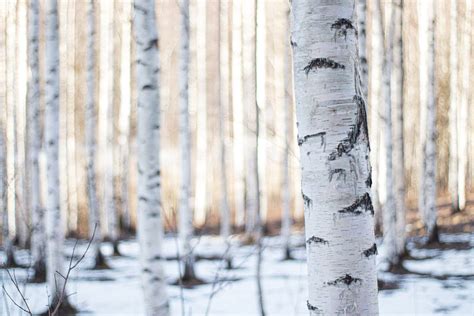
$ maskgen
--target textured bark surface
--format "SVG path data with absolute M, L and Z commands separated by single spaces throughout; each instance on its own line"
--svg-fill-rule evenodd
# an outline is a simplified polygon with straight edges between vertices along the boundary
M 155 12 L 155 2 L 151 0 L 134 0 L 134 29 L 136 45 L 136 62 L 137 106 L 138 178 L 138 236 L 140 247 L 140 257 L 142 278 L 144 293 L 146 315 L 155 316 L 170 314 L 164 271 L 162 265 L 162 245 L 163 233 L 161 197 L 161 182 L 159 158 L 160 148 L 160 114 L 159 82 L 160 68 L 158 49 L 159 40 Z
M 40 178 L 39 167 L 39 156 L 41 148 L 40 109 L 39 58 L 38 48 L 39 40 L 39 0 L 31 0 L 29 6 L 29 30 L 28 28 L 29 42 L 28 57 L 31 76 L 28 85 L 28 106 L 27 110 L 28 120 L 28 160 L 29 206 L 32 216 L 31 239 L 31 248 L 33 264 L 35 272 L 35 277 L 42 275 L 44 278 L 46 253 L 46 241 L 44 217 L 44 209 L 41 203 Z
M 367 8 L 367 0 L 356 0 L 357 4 L 357 23 L 358 38 L 359 56 L 361 75 L 363 85 L 364 98 L 367 102 L 368 98 L 368 73 L 367 50 L 367 38 L 366 34 Z
M 47 4 L 46 19 L 46 59 L 45 66 L 46 70 L 45 111 L 45 134 L 47 167 L 47 185 L 46 218 L 47 248 L 47 278 L 49 291 L 52 301 L 58 295 L 63 287 L 64 279 L 58 276 L 57 273 L 65 274 L 62 252 L 64 237 L 64 231 L 63 222 L 61 219 L 59 187 L 60 189 L 59 176 L 59 105 L 59 54 L 58 9 L 57 0 L 48 0 Z
M 420 173 L 421 177 L 420 182 L 420 209 L 426 228 L 429 241 L 437 241 L 437 235 L 436 222 L 437 218 L 436 199 L 436 113 L 435 92 L 434 41 L 435 13 L 431 2 L 423 1 L 419 3 L 420 31 L 420 103 L 421 111 L 426 113 L 420 116 L 420 126 L 422 150 L 423 154 L 421 160 L 422 165 Z
M 378 315 L 375 257 L 374 245 L 373 216 L 374 211 L 370 196 L 371 181 L 369 155 L 369 144 L 365 104 L 362 94 L 358 62 L 355 3 L 349 0 L 319 1 L 293 1 L 293 19 L 292 42 L 294 57 L 294 71 L 298 128 L 302 173 L 302 193 L 305 204 L 305 227 L 307 242 L 309 297 L 307 304 L 310 315 L 360 314 L 365 315 Z

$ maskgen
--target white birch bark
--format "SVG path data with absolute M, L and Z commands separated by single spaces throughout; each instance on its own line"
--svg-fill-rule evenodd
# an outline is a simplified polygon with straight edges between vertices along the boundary
M 291 259 L 291 246 L 290 244 L 292 219 L 291 214 L 291 203 L 290 180 L 290 164 L 289 160 L 291 149 L 291 130 L 290 126 L 292 122 L 290 114 L 290 109 L 292 106 L 292 101 L 289 93 L 287 89 L 292 86 L 291 56 L 290 37 L 290 32 L 285 30 L 284 58 L 283 65 L 284 69 L 283 73 L 284 81 L 284 92 L 283 115 L 284 147 L 282 163 L 283 167 L 282 188 L 282 214 L 281 235 L 283 240 L 285 259 Z M 289 9 L 286 15 L 286 29 L 289 29 L 289 23 L 288 23 L 290 11 Z
M 230 97 L 229 82 L 230 77 L 229 60 L 229 10 L 231 7 L 229 1 L 220 1 L 219 32 L 219 41 L 220 45 L 219 50 L 219 128 L 220 159 L 221 189 L 222 190 L 220 199 L 221 203 L 220 208 L 221 212 L 220 225 L 220 234 L 226 241 L 231 233 L 231 226 L 229 200 L 227 182 L 228 176 L 226 144 L 227 133 L 228 127 L 227 122 Z
M 467 185 L 466 180 L 468 159 L 468 111 L 470 84 L 471 62 L 471 44 L 472 8 L 472 0 L 465 0 L 465 12 L 464 25 L 462 35 L 462 65 L 461 74 L 462 82 L 461 97 L 459 105 L 458 124 L 458 152 L 457 156 L 459 160 L 457 173 L 458 183 L 458 204 L 459 210 L 463 211 L 466 206 L 466 189 Z
M 305 227 L 307 242 L 309 297 L 307 306 L 311 315 L 359 314 L 364 315 L 378 315 L 377 284 L 375 259 L 376 249 L 373 227 L 373 209 L 370 196 L 371 185 L 367 120 L 360 79 L 358 60 L 357 39 L 355 32 L 355 4 L 353 0 L 345 0 L 330 2 L 322 0 L 309 1 L 295 0 L 293 4 L 294 21 L 292 31 L 298 128 L 302 173 L 302 193 L 305 204 Z
M 95 164 L 96 160 L 96 124 L 95 89 L 96 80 L 95 75 L 95 63 L 96 59 L 95 52 L 95 38 L 96 34 L 95 25 L 95 9 L 93 0 L 88 0 L 87 25 L 87 78 L 86 77 L 87 85 L 86 104 L 85 113 L 85 138 L 86 150 L 87 188 L 87 192 L 89 212 L 89 237 L 91 238 L 95 228 L 95 237 L 92 244 L 95 257 L 96 265 L 99 263 L 102 256 L 100 251 L 101 237 L 101 233 L 99 209 L 97 193 L 96 174 L 96 168 Z
M 160 148 L 160 117 L 159 80 L 160 70 L 158 46 L 159 40 L 155 12 L 155 0 L 134 0 L 134 29 L 136 45 L 136 62 L 137 104 L 138 110 L 137 117 L 138 165 L 138 235 L 140 247 L 140 258 L 142 270 L 142 283 L 144 291 L 145 307 L 145 314 L 152 316 L 169 315 L 170 311 L 166 289 L 165 275 L 162 263 L 162 249 L 163 235 L 161 197 L 161 182 L 159 158 Z
M 29 4 L 29 17 L 28 34 L 29 38 L 28 57 L 30 71 L 31 75 L 28 86 L 28 106 L 27 110 L 28 120 L 28 152 L 29 200 L 29 207 L 31 211 L 32 220 L 31 235 L 31 250 L 35 277 L 45 276 L 46 269 L 45 265 L 46 237 L 45 233 L 44 212 L 41 199 L 39 164 L 39 156 L 41 148 L 40 106 L 39 100 L 40 96 L 39 55 L 39 0 L 31 0 Z
M 48 0 L 47 4 L 46 19 L 46 48 L 45 55 L 46 59 L 45 64 L 46 71 L 45 112 L 45 132 L 47 167 L 47 180 L 48 194 L 46 204 L 46 222 L 47 244 L 47 278 L 49 290 L 53 302 L 61 292 L 63 287 L 64 279 L 56 274 L 59 273 L 65 275 L 62 252 L 64 233 L 63 221 L 61 219 L 59 187 L 59 141 L 59 47 L 58 14 L 58 6 L 56 0 Z
M 403 85 L 404 81 L 403 46 L 402 32 L 403 26 L 402 22 L 403 14 L 403 0 L 395 0 L 392 4 L 393 15 L 394 20 L 393 22 L 394 28 L 392 54 L 393 58 L 391 79 L 392 87 L 391 98 L 392 96 L 393 148 L 393 173 L 394 195 L 396 218 L 396 246 L 397 258 L 404 254 L 406 238 L 405 230 L 406 226 L 405 219 L 405 212 L 406 208 L 405 199 L 405 174 L 404 151 L 404 140 L 403 127 L 404 123 L 403 110 Z
M 190 206 L 191 188 L 191 136 L 189 124 L 189 97 L 188 99 L 190 52 L 189 48 L 190 36 L 189 13 L 189 0 L 181 0 L 179 4 L 181 16 L 180 42 L 181 46 L 180 54 L 179 85 L 180 121 L 181 169 L 180 199 L 179 204 L 179 229 L 180 245 L 182 248 L 182 253 L 184 265 L 184 270 L 183 279 L 194 278 L 194 256 L 192 252 L 191 243 L 193 232 L 193 219 Z
M 129 167 L 129 156 L 130 116 L 131 110 L 130 105 L 132 101 L 131 96 L 131 7 L 131 0 L 122 1 L 122 27 L 120 84 L 121 102 L 119 116 L 119 136 L 121 175 L 120 198 L 121 202 L 122 220 L 123 226 L 128 233 L 131 228 L 131 220 L 129 200 L 129 180 L 130 176 Z
M 449 133 L 450 137 L 449 144 L 449 175 L 448 184 L 451 197 L 452 209 L 455 212 L 459 210 L 459 206 L 458 173 L 457 174 L 459 160 L 458 153 L 458 120 L 457 116 L 458 112 L 458 70 L 458 58 L 457 39 L 458 35 L 457 16 L 457 6 L 458 0 L 451 0 L 450 3 L 451 6 L 450 11 L 450 55 L 449 59 L 450 67 L 450 91 L 449 124 Z
M 438 234 L 436 222 L 437 218 L 436 199 L 436 107 L 435 100 L 434 37 L 435 14 L 432 2 L 428 1 L 419 1 L 420 31 L 420 109 L 426 112 L 425 117 L 421 118 L 420 128 L 422 139 L 422 157 L 421 161 L 422 165 L 420 184 L 420 214 L 422 214 L 428 237 L 428 241 L 433 242 L 438 240 Z
M 242 1 L 232 1 L 232 90 L 233 130 L 233 144 L 234 184 L 234 192 L 235 212 L 236 216 L 235 220 L 235 224 L 239 227 L 243 226 L 245 222 L 245 197 L 244 170 L 245 166 L 244 143 L 243 113 L 242 78 L 242 16 L 241 12 L 242 5 Z
M 381 225 L 382 221 L 382 215 L 379 196 L 379 186 L 380 188 L 379 175 L 381 170 L 378 166 L 383 162 L 379 160 L 380 150 L 380 125 L 379 104 L 382 104 L 381 94 L 383 61 L 384 51 L 382 19 L 380 5 L 378 0 L 373 2 L 371 16 L 372 14 L 372 29 L 371 54 L 370 75 L 371 79 L 370 96 L 370 128 L 371 150 L 370 154 L 372 165 L 372 196 L 375 213 L 375 219 L 377 224 Z
M 208 175 L 207 170 L 207 128 L 208 124 L 207 119 L 207 86 L 206 45 L 206 8 L 207 6 L 206 1 L 197 1 L 196 6 L 197 25 L 196 26 L 196 39 L 197 51 L 196 55 L 197 63 L 197 108 L 196 143 L 197 156 L 196 169 L 195 194 L 195 201 L 194 218 L 196 226 L 201 226 L 205 223 L 207 207 L 207 179 Z
M 246 225 L 245 230 L 248 237 L 252 239 L 255 238 L 257 219 L 257 208 L 259 196 L 257 187 L 258 167 L 258 162 L 256 158 L 258 155 L 257 139 L 255 137 L 257 130 L 256 86 L 256 25 L 256 1 L 242 1 L 242 8 L 243 20 L 242 35 L 243 82 L 243 103 L 245 115 L 246 165 L 246 183 L 245 187 L 246 191 L 246 202 L 245 206 L 246 212 Z

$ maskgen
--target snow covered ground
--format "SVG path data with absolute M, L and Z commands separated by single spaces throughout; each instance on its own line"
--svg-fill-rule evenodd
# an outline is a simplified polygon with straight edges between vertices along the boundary
M 381 315 L 474 315 L 474 239 L 471 234 L 443 235 L 443 241 L 453 243 L 465 242 L 459 249 L 417 249 L 414 242 L 410 243 L 412 257 L 430 259 L 406 261 L 405 267 L 415 273 L 396 275 L 380 272 L 378 277 L 396 289 L 379 291 L 379 304 Z M 256 248 L 252 246 L 239 246 L 236 240 L 231 249 L 235 270 L 225 270 L 222 260 L 198 260 L 197 265 L 197 275 L 210 283 L 190 289 L 185 289 L 172 285 L 168 287 L 173 315 L 207 315 L 233 315 L 258 315 L 255 274 L 256 268 Z M 136 240 L 121 242 L 120 249 L 125 256 L 108 258 L 112 270 L 94 271 L 87 268 L 93 264 L 89 255 L 73 273 L 68 288 L 71 302 L 81 310 L 81 315 L 140 315 L 143 311 L 139 273 L 138 248 Z M 263 279 L 264 298 L 267 315 L 307 315 L 306 302 L 307 291 L 304 241 L 302 236 L 295 236 L 294 245 L 301 245 L 292 252 L 297 260 L 281 261 L 283 254 L 278 237 L 266 238 L 264 242 Z M 26 269 L 14 269 L 14 273 L 34 312 L 44 311 L 49 293 L 45 284 L 23 284 L 28 275 Z M 215 237 L 201 237 L 196 243 L 195 253 L 202 256 L 221 255 L 226 248 L 222 241 Z M 0 315 L 23 315 L 2 292 Z M 167 260 L 165 266 L 170 284 L 177 279 L 180 270 L 176 260 Z M 2 285 L 15 300 L 21 302 L 6 271 L 1 269 Z M 167 236 L 164 249 L 167 257 L 175 256 L 176 239 Z M 24 250 L 16 254 L 23 264 L 28 264 L 29 258 Z M 75 252 L 81 255 L 87 244 L 82 241 Z M 72 252 L 73 241 L 68 241 L 66 255 Z M 109 245 L 103 245 L 104 253 L 109 254 L 112 250 Z

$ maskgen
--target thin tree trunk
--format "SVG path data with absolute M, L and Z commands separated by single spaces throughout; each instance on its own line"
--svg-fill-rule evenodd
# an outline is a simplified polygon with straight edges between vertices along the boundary
M 207 128 L 208 124 L 207 119 L 207 85 L 206 42 L 206 7 L 207 5 L 205 1 L 197 1 L 196 6 L 197 6 L 196 13 L 197 18 L 196 33 L 197 57 L 197 108 L 196 143 L 197 156 L 196 169 L 195 194 L 195 206 L 194 213 L 195 223 L 198 227 L 204 225 L 207 217 L 207 175 Z
M 466 181 L 468 157 L 468 117 L 469 91 L 471 67 L 471 44 L 472 8 L 472 0 L 465 0 L 465 7 L 464 28 L 462 33 L 462 72 L 461 70 L 462 82 L 461 97 L 459 105 L 458 124 L 458 160 L 459 158 L 457 175 L 458 181 L 458 206 L 460 211 L 464 210 L 466 206 L 466 189 L 467 185 Z
M 249 241 L 255 241 L 257 226 L 257 210 L 259 195 L 258 197 L 257 179 L 258 161 L 256 158 L 258 155 L 257 139 L 255 137 L 257 124 L 256 91 L 256 31 L 256 0 L 242 1 L 243 26 L 242 33 L 243 85 L 243 93 L 244 99 L 243 105 L 245 109 L 246 161 L 246 208 L 246 224 L 245 231 Z
M 383 102 L 381 98 L 382 74 L 384 50 L 382 19 L 380 5 L 378 0 L 373 2 L 372 9 L 372 44 L 370 72 L 371 79 L 370 100 L 370 127 L 371 151 L 370 155 L 372 164 L 372 197 L 375 214 L 375 218 L 376 226 L 382 227 L 382 214 L 380 202 L 379 189 L 380 185 L 379 181 L 381 170 L 380 165 L 382 161 L 379 160 L 380 150 L 380 112 L 379 105 Z
M 220 225 L 221 238 L 222 236 L 226 241 L 230 235 L 231 231 L 230 210 L 229 206 L 227 180 L 228 182 L 226 145 L 227 129 L 227 120 L 230 97 L 229 84 L 230 75 L 229 68 L 229 8 L 231 8 L 230 3 L 224 0 L 220 2 L 219 33 L 220 44 L 219 51 L 219 89 L 220 93 L 219 98 L 219 132 L 220 154 L 221 186 L 222 191 L 220 199 L 221 203 L 220 208 L 221 212 Z
M 59 105 L 59 41 L 58 18 L 58 9 L 57 0 L 48 0 L 47 4 L 46 19 L 46 47 L 45 54 L 46 60 L 45 64 L 46 72 L 45 80 L 46 84 L 45 101 L 45 129 L 44 133 L 46 144 L 47 174 L 47 183 L 46 222 L 47 244 L 47 278 L 49 291 L 51 299 L 51 308 L 55 307 L 62 292 L 65 280 L 60 276 L 66 274 L 64 267 L 62 253 L 64 237 L 64 223 L 61 218 L 59 187 L 60 189 L 59 176 Z M 67 305 L 67 293 L 63 293 L 63 297 L 62 306 Z
M 128 0 L 122 2 L 122 31 L 121 54 L 120 90 L 121 96 L 121 101 L 119 117 L 119 135 L 120 157 L 120 166 L 121 181 L 120 192 L 122 223 L 123 228 L 129 233 L 131 229 L 131 220 L 128 189 L 129 191 L 129 154 L 130 118 L 131 92 L 131 29 L 131 2 Z
M 449 147 L 449 180 L 448 184 L 451 197 L 452 209 L 455 212 L 459 211 L 459 205 L 458 172 L 457 174 L 459 160 L 458 153 L 458 120 L 457 116 L 458 112 L 458 70 L 458 59 L 457 38 L 458 34 L 457 17 L 457 6 L 458 0 L 451 0 L 450 19 L 450 84 L 449 129 L 450 134 Z
M 189 124 L 189 104 L 188 91 L 190 54 L 189 47 L 190 32 L 189 21 L 189 0 L 180 0 L 181 22 L 181 39 L 179 84 L 180 120 L 181 169 L 180 201 L 179 206 L 179 229 L 180 245 L 183 251 L 182 253 L 184 265 L 184 272 L 181 277 L 183 281 L 187 281 L 195 279 L 194 264 L 194 254 L 192 253 L 191 242 L 193 234 L 193 220 L 190 206 L 191 184 L 191 136 Z
M 244 148 L 243 107 L 242 82 L 242 17 L 241 13 L 242 1 L 232 1 L 232 87 L 233 133 L 233 152 L 234 174 L 234 182 L 235 222 L 236 226 L 241 227 L 245 224 L 245 193 L 244 160 L 245 162 Z
M 392 3 L 394 32 L 392 54 L 393 54 L 392 75 L 391 79 L 392 85 L 392 99 L 393 145 L 393 166 L 394 188 L 395 207 L 396 217 L 396 245 L 397 261 L 404 255 L 406 248 L 406 235 L 405 231 L 406 227 L 405 216 L 406 207 L 405 200 L 405 174 L 404 151 L 404 139 L 403 128 L 404 124 L 403 109 L 403 86 L 404 82 L 403 45 L 402 33 L 403 27 L 403 0 L 396 0 Z
M 39 0 L 31 0 L 29 7 L 29 24 L 28 28 L 29 40 L 28 60 L 31 75 L 28 86 L 28 106 L 27 110 L 28 120 L 28 156 L 29 196 L 29 206 L 32 216 L 31 239 L 31 249 L 34 272 L 35 274 L 34 279 L 44 281 L 46 280 L 46 267 L 45 263 L 46 255 L 46 241 L 44 217 L 44 210 L 41 199 L 39 165 L 39 156 L 41 148 L 40 103 L 39 52 Z
M 85 121 L 85 135 L 87 170 L 87 191 L 89 211 L 89 237 L 91 238 L 95 228 L 95 235 L 92 246 L 95 258 L 95 268 L 107 267 L 100 249 L 101 239 L 101 233 L 99 209 L 97 193 L 96 174 L 96 169 L 95 165 L 96 159 L 96 120 L 95 97 L 95 85 L 96 81 L 95 74 L 95 38 L 96 34 L 95 27 L 95 13 L 94 0 L 89 0 L 88 5 L 87 28 L 88 26 L 87 49 L 87 89 L 86 98 Z
M 366 41 L 367 37 L 366 34 L 367 8 L 367 4 L 366 0 L 357 0 L 357 18 L 358 26 L 357 24 L 358 35 L 359 59 L 360 63 L 361 73 L 362 82 L 364 83 L 363 87 L 364 97 L 367 102 L 368 98 L 368 73 L 367 50 L 367 46 Z
M 160 69 L 158 45 L 159 41 L 155 13 L 155 0 L 134 0 L 134 29 L 136 45 L 136 79 L 138 92 L 137 96 L 138 114 L 137 120 L 138 162 L 138 233 L 140 248 L 140 258 L 142 270 L 142 279 L 145 303 L 145 314 L 152 316 L 169 315 L 170 311 L 166 289 L 165 275 L 162 264 L 162 250 L 163 234 L 161 196 L 161 182 L 159 158 L 160 146 L 160 112 L 159 83 Z
M 305 203 L 305 227 L 307 243 L 309 299 L 306 304 L 311 315 L 359 314 L 364 315 L 378 315 L 376 265 L 375 260 L 376 248 L 373 227 L 373 208 L 370 195 L 371 183 L 367 119 L 358 62 L 357 37 L 355 30 L 354 0 L 331 2 L 320 0 L 311 1 L 295 0 L 292 7 L 294 16 L 292 32 L 298 128 L 302 173 L 302 195 Z
M 432 3 L 425 1 L 419 3 L 420 30 L 420 106 L 426 113 L 422 119 L 420 126 L 422 138 L 422 166 L 420 184 L 421 184 L 420 191 L 421 198 L 420 203 L 420 213 L 422 214 L 428 237 L 428 242 L 439 242 L 437 225 L 436 192 L 436 120 L 435 87 L 435 71 L 434 37 L 435 15 L 434 9 Z

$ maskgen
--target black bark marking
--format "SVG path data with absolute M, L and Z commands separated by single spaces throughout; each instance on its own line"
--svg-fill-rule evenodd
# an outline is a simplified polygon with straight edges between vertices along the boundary
M 377 247 L 375 243 L 371 247 L 363 251 L 363 255 L 368 258 L 369 257 L 373 255 L 377 255 L 378 253 Z
M 331 30 L 335 30 L 334 38 L 335 42 L 338 36 L 342 37 L 343 35 L 345 40 L 347 39 L 347 34 L 348 30 L 354 30 L 357 36 L 357 32 L 354 27 L 352 23 L 349 19 L 342 18 L 338 18 L 331 26 Z
M 353 204 L 338 211 L 339 213 L 346 214 L 360 215 L 364 213 L 365 212 L 370 212 L 373 216 L 374 214 L 374 210 L 370 196 L 367 192 L 362 197 L 358 198 Z
M 345 65 L 335 62 L 335 61 L 328 58 L 315 58 L 310 61 L 307 66 L 305 66 L 303 70 L 304 70 L 307 76 L 312 69 L 320 69 L 324 68 L 333 69 L 345 69 Z
M 155 86 L 151 84 L 147 84 L 143 86 L 142 89 L 143 90 L 151 90 L 155 89 Z
M 340 277 L 336 279 L 333 281 L 327 282 L 327 285 L 334 286 L 336 286 L 340 284 L 344 284 L 348 286 L 349 286 L 352 284 L 356 285 L 362 283 L 362 280 L 359 278 L 355 278 L 348 274 L 345 274 L 345 276 Z
M 325 143 L 325 138 L 326 132 L 317 132 L 319 133 L 311 134 L 307 135 L 303 137 L 302 138 L 298 137 L 298 145 L 300 146 L 304 143 L 309 139 L 315 137 L 321 137 L 321 145 L 322 147 Z
M 311 237 L 305 242 L 309 244 L 315 243 L 328 244 L 328 241 L 322 238 L 314 236 Z
M 369 173 L 367 178 L 365 182 L 365 183 L 367 187 L 367 188 L 371 188 L 372 184 L 372 169 L 370 165 L 369 168 Z M 368 157 L 365 158 L 368 159 Z
M 309 311 L 321 312 L 321 310 L 315 306 L 310 304 L 308 299 L 307 302 L 307 307 Z
M 346 170 L 345 170 L 341 168 L 335 168 L 337 169 L 330 170 L 329 175 L 329 182 L 331 182 L 333 178 L 334 174 L 337 174 L 337 180 L 338 180 L 342 177 L 343 177 L 345 182 L 346 180 Z
M 352 98 L 357 107 L 356 121 L 354 125 L 352 125 L 351 129 L 346 138 L 341 141 L 337 146 L 335 150 L 330 154 L 328 158 L 330 161 L 334 160 L 339 157 L 341 157 L 344 153 L 347 154 L 353 149 L 358 140 L 360 136 L 364 136 L 365 139 L 370 150 L 370 146 L 368 136 L 367 116 L 365 108 L 365 102 L 362 97 L 356 95 Z
M 303 193 L 302 194 L 302 195 L 304 202 L 305 207 L 310 208 L 312 205 L 312 200 L 307 196 Z

